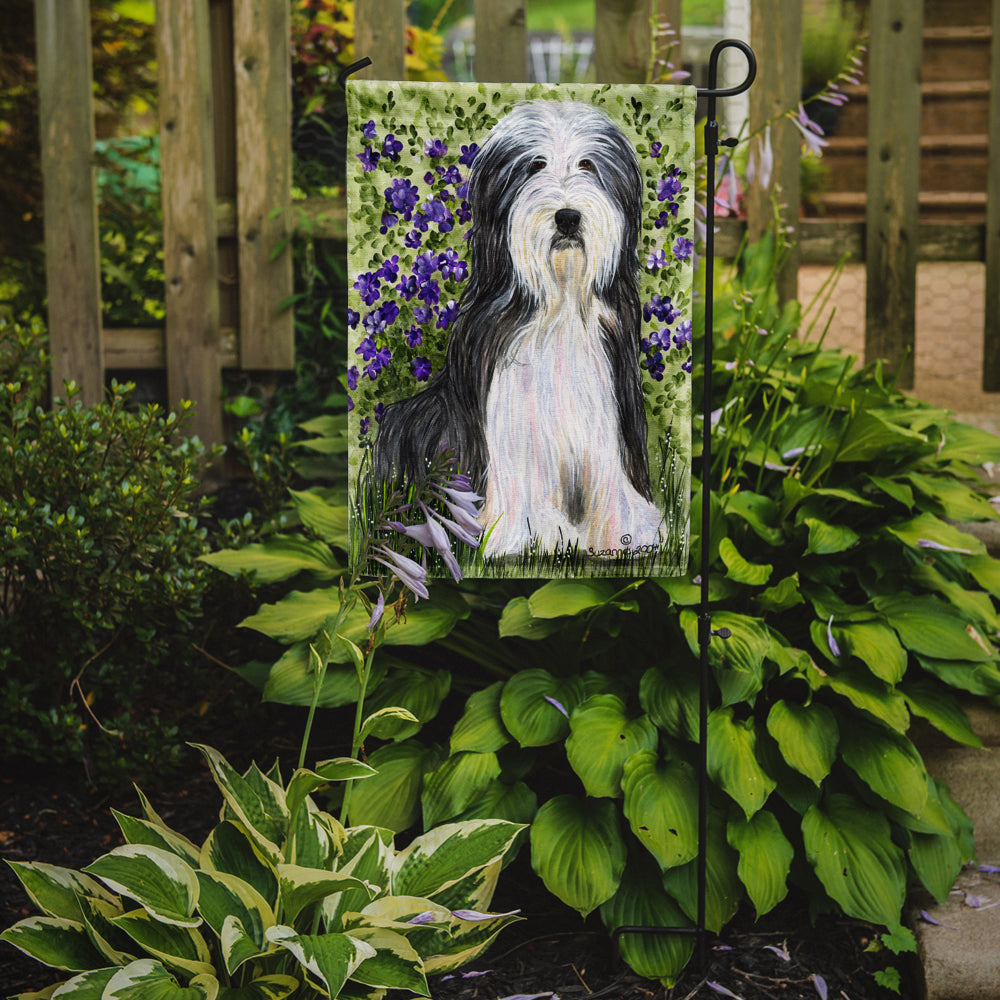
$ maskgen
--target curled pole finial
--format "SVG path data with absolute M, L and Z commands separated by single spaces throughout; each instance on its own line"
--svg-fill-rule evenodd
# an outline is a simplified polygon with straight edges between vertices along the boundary
M 709 87 L 697 90 L 699 97 L 717 98 L 735 96 L 748 90 L 755 80 L 757 69 L 756 57 L 750 45 L 740 39 L 723 39 L 715 44 L 710 55 L 708 77 Z M 718 62 L 722 52 L 728 48 L 736 48 L 743 52 L 747 60 L 748 66 L 747 75 L 743 82 L 733 88 L 717 88 Z
M 372 60 L 368 57 L 363 58 L 342 68 L 337 77 L 337 83 L 342 90 L 346 90 L 346 81 L 349 76 L 373 64 Z

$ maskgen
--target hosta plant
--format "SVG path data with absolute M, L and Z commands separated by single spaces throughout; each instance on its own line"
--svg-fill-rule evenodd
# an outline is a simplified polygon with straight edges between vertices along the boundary
M 500 820 L 446 824 L 397 850 L 391 831 L 373 826 L 346 827 L 316 806 L 311 794 L 330 782 L 370 779 L 374 769 L 352 758 L 340 758 L 297 770 L 285 784 L 276 767 L 265 773 L 255 765 L 241 775 L 215 750 L 201 746 L 224 802 L 220 820 L 200 846 L 167 826 L 141 794 L 142 819 L 115 813 L 126 841 L 79 872 L 42 863 L 12 862 L 11 866 L 41 913 L 9 927 L 0 938 L 68 976 L 57 988 L 29 996 L 90 1000 L 280 1000 L 285 997 L 378 998 L 397 988 L 428 997 L 427 975 L 453 969 L 477 956 L 516 913 L 487 913 L 503 859 L 522 827 Z

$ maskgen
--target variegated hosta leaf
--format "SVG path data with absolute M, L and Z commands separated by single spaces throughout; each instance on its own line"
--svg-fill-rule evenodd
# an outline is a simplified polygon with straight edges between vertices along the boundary
M 767 717 L 767 730 L 778 743 L 783 758 L 792 767 L 809 778 L 818 786 L 830 772 L 835 758 L 839 737 L 839 731 L 833 712 L 826 706 L 815 701 L 806 706 L 778 699 L 773 705 Z
M 284 851 L 287 861 L 309 868 L 330 869 L 337 867 L 336 861 L 341 850 L 345 835 L 344 829 L 334 817 L 317 809 L 311 799 L 306 799 L 304 806 L 296 811 L 293 818 L 289 839 Z
M 486 688 L 476 692 L 468 698 L 463 715 L 454 726 L 450 743 L 451 754 L 461 751 L 495 752 L 510 742 L 511 736 L 503 725 L 500 708 L 500 696 L 504 685 L 502 681 L 498 681 Z
M 492 863 L 473 872 L 444 889 L 434 894 L 435 901 L 452 910 L 467 908 L 484 911 L 489 909 L 496 889 L 500 873 L 508 857 L 504 856 Z M 522 828 L 515 840 L 519 839 L 526 828 Z
M 192 867 L 172 852 L 143 844 L 128 844 L 114 849 L 88 866 L 83 870 L 100 878 L 111 890 L 136 901 L 153 917 L 164 923 L 185 927 L 196 927 L 201 921 L 195 913 L 199 891 L 198 880 Z
M 734 720 L 732 707 L 713 709 L 708 720 L 708 732 L 707 763 L 709 776 L 742 807 L 748 818 L 761 808 L 777 784 L 760 766 L 756 754 L 756 735 L 753 718 L 742 721 Z
M 352 980 L 369 986 L 390 989 L 403 989 L 425 997 L 430 996 L 421 957 L 403 935 L 390 929 L 361 925 L 350 932 L 351 937 L 365 942 L 375 949 L 375 955 L 363 961 L 351 975 Z
M 424 958 L 424 969 L 427 974 L 438 974 L 455 970 L 474 960 L 485 951 L 504 927 L 521 919 L 516 911 L 502 914 L 478 914 L 475 919 L 464 919 L 462 915 L 470 912 L 463 910 L 453 910 L 454 923 L 449 934 L 439 933 L 439 939 Z M 418 940 L 413 943 L 420 950 Z
M 60 985 L 53 991 L 51 987 L 43 993 L 21 994 L 20 998 L 34 997 L 35 998 L 50 997 L 54 1000 L 101 1000 L 106 986 L 119 970 L 119 967 L 110 967 L 88 971 L 73 977 Z
M 366 884 L 366 888 L 347 889 L 324 899 L 322 905 L 324 924 L 327 930 L 343 930 L 342 919 L 344 913 L 361 911 L 371 901 L 371 891 L 386 892 L 389 884 L 392 851 L 391 832 L 372 827 L 355 827 L 348 830 L 337 868 L 341 874 L 353 876 Z
M 200 975 L 191 980 L 187 987 L 180 986 L 174 976 L 158 962 L 150 959 L 141 959 L 116 972 L 105 988 L 101 1000 L 216 1000 L 219 993 L 219 984 L 213 975 Z
M 431 898 L 467 876 L 500 860 L 509 849 L 522 826 L 501 820 L 482 820 L 447 824 L 430 831 L 418 837 L 394 858 L 391 885 L 393 894 L 413 895 Z
M 292 976 L 277 974 L 260 977 L 242 986 L 229 988 L 223 987 L 220 992 L 217 1000 L 284 1000 L 292 995 L 300 986 L 300 981 Z
M 619 885 L 626 861 L 626 847 L 621 835 L 617 807 L 607 799 L 581 799 L 567 794 L 551 798 L 541 806 L 532 825 L 530 834 L 532 866 L 552 893 L 585 916 L 613 895 Z
M 294 815 L 306 798 L 318 789 L 331 782 L 371 777 L 377 773 L 375 768 L 353 758 L 337 758 L 319 763 L 313 770 L 303 768 L 296 770 L 289 783 L 285 795 L 286 806 L 289 814 Z
M 217 871 L 234 876 L 251 885 L 273 907 L 277 906 L 278 890 L 277 875 L 272 864 L 265 856 L 242 824 L 226 820 L 215 827 L 201 848 L 200 868 L 205 871 Z
M 806 856 L 826 890 L 848 916 L 884 925 L 892 925 L 899 922 L 905 891 L 905 866 L 901 849 L 893 843 L 889 823 L 883 815 L 845 794 L 831 794 L 820 804 L 810 808 L 803 819 L 802 827 Z
M 696 856 L 698 848 L 698 827 L 697 812 L 698 790 L 696 779 L 689 764 L 676 760 L 661 761 L 653 750 L 646 750 L 635 754 L 626 761 L 622 781 L 624 796 L 624 813 L 636 837 L 656 860 L 662 870 L 686 863 Z
M 82 923 L 63 918 L 35 916 L 20 921 L 0 933 L 0 941 L 5 941 L 42 963 L 51 967 L 76 972 L 105 966 L 105 960 L 95 949 Z
M 566 742 L 566 754 L 571 767 L 581 780 L 588 796 L 618 798 L 622 795 L 621 787 L 623 767 L 627 759 L 639 750 L 654 750 L 658 741 L 658 731 L 649 717 L 644 715 L 632 720 L 627 716 L 624 701 L 615 695 L 601 694 L 591 696 L 573 711 L 570 721 L 571 734 Z
M 279 879 L 282 909 L 286 919 L 293 921 L 305 907 L 346 889 L 360 889 L 369 893 L 369 899 L 374 895 L 374 891 L 370 889 L 358 878 L 335 871 L 325 871 L 293 865 L 279 864 L 277 868 Z
M 270 951 L 274 951 L 276 947 L 268 943 L 264 945 L 257 942 L 242 921 L 232 914 L 224 919 L 219 935 L 222 954 L 228 974 L 232 975 L 249 960 L 258 958 Z
M 280 859 L 279 845 L 285 837 L 289 818 L 283 789 L 258 771 L 251 769 L 246 776 L 239 775 L 217 751 L 205 745 L 193 744 L 206 757 L 216 783 L 228 807 L 234 815 L 247 829 L 264 854 L 274 864 Z
M 114 918 L 111 922 L 123 931 L 148 953 L 159 959 L 168 967 L 179 969 L 189 975 L 209 974 L 213 972 L 210 952 L 202 935 L 194 929 L 159 922 L 141 908 Z
M 221 940 L 227 920 L 237 920 L 243 937 L 249 938 L 257 954 L 267 949 L 264 934 L 267 927 L 274 925 L 275 916 L 270 905 L 250 884 L 226 873 L 199 871 L 197 875 L 200 884 L 199 911 L 213 931 Z M 238 963 L 231 966 L 229 960 L 233 949 L 227 949 L 227 969 L 230 974 L 249 956 L 243 955 L 245 948 L 240 947 L 241 957 Z M 234 931 L 229 933 L 232 940 Z
M 375 949 L 365 942 L 342 933 L 333 933 L 318 935 L 298 935 L 290 926 L 276 925 L 266 932 L 269 941 L 289 951 L 296 959 L 312 980 L 319 983 L 332 996 L 337 996 L 347 980 L 364 960 L 375 957 Z
M 655 927 L 689 927 L 692 923 L 663 888 L 654 862 L 637 854 L 635 858 L 630 858 L 617 892 L 599 908 L 602 920 L 609 933 L 620 927 L 648 926 Z M 636 973 L 671 987 L 690 959 L 694 945 L 694 936 L 689 934 L 625 934 L 619 937 L 620 955 Z
M 197 866 L 199 857 L 199 848 L 187 838 L 166 827 L 147 820 L 135 818 L 111 809 L 126 841 L 130 844 L 142 844 L 159 848 L 174 854 L 193 867 Z
M 117 900 L 95 879 L 74 870 L 43 863 L 33 862 L 9 861 L 9 865 L 32 901 L 45 915 L 79 921 L 83 916 L 79 900 L 80 896 L 89 896 L 113 903 Z
M 112 923 L 115 918 L 122 915 L 124 911 L 119 902 L 110 903 L 103 899 L 88 896 L 80 898 L 84 921 L 93 944 L 104 956 L 108 965 L 123 966 L 140 957 L 140 951 L 133 940 Z
M 775 816 L 766 810 L 761 810 L 748 820 L 738 816 L 729 822 L 727 830 L 728 843 L 740 853 L 737 872 L 759 917 L 768 912 L 788 894 L 787 879 L 794 854 L 794 849 L 783 833 Z

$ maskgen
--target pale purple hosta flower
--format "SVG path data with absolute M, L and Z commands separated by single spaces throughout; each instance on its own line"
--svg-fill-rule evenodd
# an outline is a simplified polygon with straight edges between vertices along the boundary
M 789 113 L 790 119 L 800 132 L 807 148 L 808 152 L 813 153 L 818 156 L 822 156 L 822 149 L 829 143 L 822 137 L 824 133 L 820 126 L 809 118 L 801 102 L 797 113 Z
M 403 584 L 407 587 L 418 597 L 428 598 L 429 594 L 426 585 L 426 569 L 414 560 L 393 551 L 385 546 L 374 546 L 374 552 L 382 554 L 385 558 L 374 555 L 373 559 L 393 571 Z
M 424 911 L 407 921 L 408 924 L 414 924 L 419 925 L 436 921 L 437 917 L 434 911 Z
M 500 917 L 514 916 L 520 913 L 520 909 L 503 913 L 489 913 L 465 909 L 450 910 L 452 915 L 462 920 L 473 922 L 485 921 Z
M 841 650 L 833 635 L 832 628 L 833 617 L 832 613 L 828 621 L 827 634 L 828 645 L 833 656 L 839 658 L 841 655 Z
M 917 540 L 917 546 L 921 548 L 926 548 L 943 551 L 972 555 L 972 551 L 968 549 L 953 547 L 928 539 L 921 538 Z
M 790 953 L 784 948 L 772 945 L 765 945 L 763 948 L 772 952 L 785 962 L 790 962 Z
M 823 977 L 817 974 L 813 974 L 810 978 L 812 979 L 814 987 L 821 1000 L 827 1000 L 828 996 L 828 987 Z
M 450 540 L 444 526 L 439 522 L 441 519 L 428 510 L 421 501 L 419 505 L 427 519 L 424 528 L 424 536 L 429 539 L 429 543 L 421 541 L 425 548 L 433 548 L 443 560 L 449 572 L 456 582 L 463 578 L 457 560 L 451 550 Z M 411 538 L 417 536 L 411 534 Z
M 369 621 L 367 628 L 369 632 L 374 630 L 381 618 L 384 612 L 384 596 L 380 589 L 378 594 L 378 598 Z
M 545 695 L 543 699 L 552 705 L 562 714 L 568 718 L 569 714 L 566 709 L 558 700 L 551 696 Z
M 742 1000 L 742 998 L 724 986 L 714 981 L 708 981 L 704 984 L 714 992 L 732 998 L 735 1000 Z
M 756 137 L 756 142 L 751 144 L 747 170 L 747 182 L 752 185 L 757 182 L 761 188 L 765 190 L 769 188 L 774 165 L 774 156 L 771 141 L 771 126 L 767 125 L 762 136 Z

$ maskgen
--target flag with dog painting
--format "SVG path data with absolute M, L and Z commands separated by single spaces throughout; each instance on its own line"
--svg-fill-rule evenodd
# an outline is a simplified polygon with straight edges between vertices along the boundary
M 419 542 L 428 574 L 481 577 L 570 577 L 678 575 L 687 567 L 691 448 L 692 291 L 695 260 L 694 88 L 677 86 L 424 83 L 351 80 L 348 84 L 348 367 L 352 556 L 390 549 L 393 530 Z

